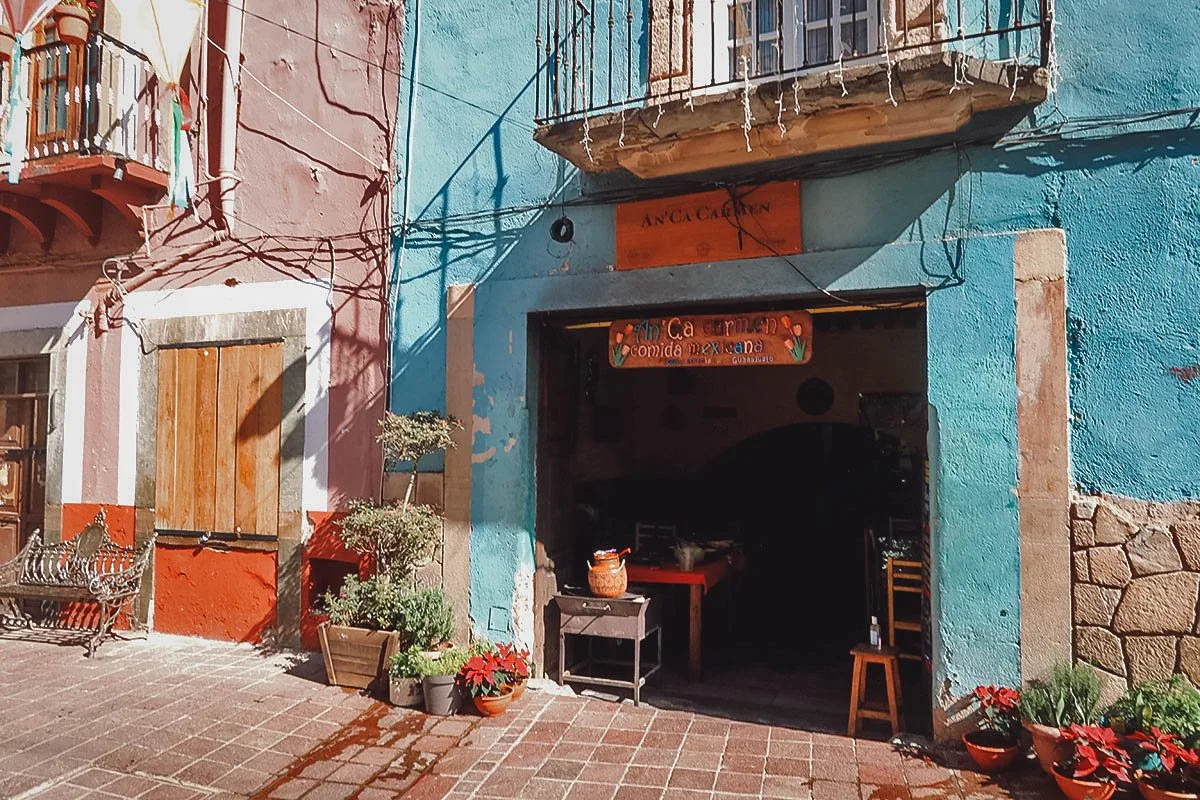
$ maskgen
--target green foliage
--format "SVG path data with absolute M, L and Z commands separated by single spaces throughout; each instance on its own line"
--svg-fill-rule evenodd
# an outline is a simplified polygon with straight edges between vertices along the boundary
M 422 661 L 424 657 L 420 648 L 415 646 L 395 653 L 391 658 L 388 665 L 389 672 L 394 678 L 420 678 Z
M 457 675 L 467 660 L 468 656 L 465 648 L 456 647 L 441 651 L 437 658 L 419 651 L 415 655 L 414 663 L 417 674 L 421 677 L 432 677 Z
M 396 630 L 402 619 L 403 608 L 402 603 L 405 597 L 403 586 L 386 574 L 372 576 L 364 582 L 355 575 L 346 576 L 338 596 L 327 591 L 324 601 L 326 610 L 333 625 L 369 628 L 383 630 Z
M 1081 663 L 1072 665 L 1063 663 L 1055 666 L 1051 677 L 1048 681 L 1032 680 L 1021 690 L 1020 711 L 1022 719 L 1029 722 L 1059 728 L 1065 728 L 1072 724 L 1088 725 L 1096 721 L 1101 688 L 1099 679 L 1091 665 Z
M 435 452 L 452 448 L 454 444 L 452 438 L 453 433 L 463 428 L 454 417 L 444 417 L 431 410 L 404 415 L 387 414 L 381 423 L 381 432 L 377 439 L 383 447 L 385 458 L 391 461 L 401 461 L 412 462 L 414 470 L 417 462 L 426 456 Z
M 1152 726 L 1176 736 L 1189 748 L 1200 746 L 1200 693 L 1181 675 L 1176 674 L 1168 681 L 1148 681 L 1136 685 L 1106 710 L 1104 715 L 1109 725 L 1120 733 L 1131 733 L 1135 731 L 1149 732 Z
M 441 536 L 442 518 L 429 506 L 416 505 L 380 504 L 368 501 L 354 500 L 349 505 L 349 512 L 341 521 L 341 538 L 348 548 L 371 558 L 374 562 L 376 571 L 403 580 L 409 578 L 430 559 Z
M 452 637 L 454 624 L 453 611 L 441 588 L 427 588 L 418 590 L 407 595 L 400 600 L 400 610 L 401 618 L 398 629 L 403 635 L 405 643 L 421 649 L 430 649 Z

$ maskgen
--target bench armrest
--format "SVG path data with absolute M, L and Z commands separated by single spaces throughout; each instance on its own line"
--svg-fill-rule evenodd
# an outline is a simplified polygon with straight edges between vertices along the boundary
M 26 563 L 32 551 L 42 547 L 42 538 L 40 529 L 36 529 L 30 536 L 28 541 L 12 560 L 0 565 L 0 586 L 14 586 L 19 583 L 24 572 Z
M 140 590 L 141 581 L 153 551 L 157 533 L 151 533 L 149 540 L 139 549 L 129 565 L 120 571 L 94 576 L 89 583 L 89 589 L 98 599 L 113 600 L 136 595 Z

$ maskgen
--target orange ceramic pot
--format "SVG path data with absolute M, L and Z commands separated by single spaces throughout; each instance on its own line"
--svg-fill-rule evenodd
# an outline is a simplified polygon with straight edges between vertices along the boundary
M 616 598 L 625 593 L 628 583 L 627 573 L 622 557 L 630 551 L 626 550 L 620 552 L 612 551 L 596 551 L 593 555 L 593 560 L 589 562 L 588 585 L 594 596 L 605 598 Z
M 1041 767 L 1046 774 L 1052 775 L 1054 764 L 1061 761 L 1065 761 L 1070 755 L 1073 748 L 1072 743 L 1063 739 L 1061 729 L 1050 726 L 1027 722 L 1023 725 L 1032 737 L 1034 750 Z
M 87 41 L 90 25 L 90 16 L 86 10 L 75 6 L 62 4 L 55 9 L 55 18 L 58 36 L 61 41 L 72 44 L 83 44 Z
M 514 693 L 511 689 L 501 695 L 493 696 L 478 696 L 473 698 L 474 705 L 481 715 L 488 717 L 494 717 L 503 714 L 507 709 L 514 698 Z
M 978 767 L 985 772 L 998 772 L 1011 765 L 1019 753 L 1019 747 L 1016 741 L 1006 742 L 990 740 L 1001 738 L 987 732 L 976 731 L 962 736 L 963 742 L 969 755 Z
M 1197 800 L 1198 796 L 1196 793 L 1181 793 L 1158 788 L 1143 780 L 1137 780 L 1138 789 L 1144 800 Z
M 513 687 L 512 694 L 512 700 L 518 700 L 523 694 L 527 686 L 528 680 L 527 678 L 519 680 Z
M 1078 780 L 1062 775 L 1057 770 L 1053 774 L 1060 789 L 1069 800 L 1110 800 L 1118 787 L 1114 782 L 1101 782 Z

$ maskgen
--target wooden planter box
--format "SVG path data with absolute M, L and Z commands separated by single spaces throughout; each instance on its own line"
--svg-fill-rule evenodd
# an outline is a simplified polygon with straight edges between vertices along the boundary
M 365 689 L 386 695 L 387 681 L 386 662 L 398 647 L 399 637 L 395 632 L 337 626 L 324 622 L 317 628 L 327 674 L 327 680 L 332 685 Z

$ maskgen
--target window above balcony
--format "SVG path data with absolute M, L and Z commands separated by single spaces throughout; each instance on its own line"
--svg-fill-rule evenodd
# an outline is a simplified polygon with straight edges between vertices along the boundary
M 973 137 L 1000 134 L 1025 109 L 1046 99 L 1049 0 L 628 0 L 538 0 L 538 24 L 537 141 L 589 173 L 621 169 L 650 178 L 875 146 L 889 146 L 956 135 L 969 125 Z
M 25 156 L 17 169 L 10 154 L 0 151 L 0 172 L 11 180 L 0 179 L 0 250 L 6 249 L 10 236 L 30 235 L 45 249 L 49 249 L 60 221 L 74 226 L 94 245 L 100 240 L 104 205 L 111 205 L 129 226 L 140 228 L 140 206 L 159 201 L 169 180 L 161 143 L 167 134 L 159 110 L 162 91 L 145 57 L 119 41 L 95 29 L 84 43 L 58 42 L 51 22 L 38 32 L 39 44 L 23 52 L 17 65 L 10 59 L 0 62 L 0 96 L 7 105 L 17 75 L 30 105 L 25 124 Z

